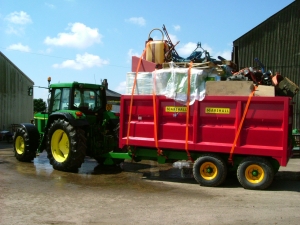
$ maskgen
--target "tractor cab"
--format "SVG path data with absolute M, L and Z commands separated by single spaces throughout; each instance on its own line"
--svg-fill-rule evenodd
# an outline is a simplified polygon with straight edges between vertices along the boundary
M 50 84 L 50 91 L 51 95 L 48 112 L 51 113 L 58 111 L 71 110 L 78 110 L 87 115 L 94 115 L 101 110 L 105 110 L 106 104 L 106 100 L 105 91 L 104 87 L 100 85 L 89 84 L 74 82 L 72 83 L 66 83 Z

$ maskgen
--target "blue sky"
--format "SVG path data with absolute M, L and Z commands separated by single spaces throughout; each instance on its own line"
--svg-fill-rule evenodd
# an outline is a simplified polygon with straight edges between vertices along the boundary
M 151 30 L 155 28 L 161 29 L 164 23 L 173 42 L 181 41 L 175 48 L 180 56 L 187 57 L 196 47 L 197 42 L 201 42 L 204 49 L 208 50 L 213 57 L 222 56 L 229 60 L 232 49 L 232 42 L 262 22 L 294 1 L 295 0 L 239 0 L 207 1 L 199 0 L 195 1 L 187 0 L 161 1 L 155 0 L 149 1 L 133 0 L 6 0 L 0 0 L 0 51 L 5 55 L 38 86 L 47 86 L 47 77 L 51 77 L 53 83 L 74 81 L 99 84 L 103 79 L 108 79 L 109 89 L 113 90 L 122 94 L 125 93 L 126 74 L 131 71 L 131 55 L 140 56 L 144 49 L 145 43 Z M 40 98 L 47 99 L 47 89 L 34 88 L 34 98 Z M 160 31 L 153 31 L 151 35 L 155 39 L 161 39 Z

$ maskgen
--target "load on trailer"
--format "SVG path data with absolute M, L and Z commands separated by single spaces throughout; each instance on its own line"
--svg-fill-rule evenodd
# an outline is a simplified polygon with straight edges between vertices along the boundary
M 204 49 L 203 52 L 194 51 L 188 62 L 177 54 L 174 45 L 165 42 L 163 37 L 158 43 L 149 41 L 146 45 L 148 52 L 148 59 L 133 57 L 132 71 L 127 74 L 127 94 L 121 96 L 120 114 L 116 114 L 108 110 L 107 104 L 106 86 L 76 82 L 52 84 L 48 86 L 50 95 L 48 111 L 35 114 L 35 124 L 21 123 L 14 136 L 14 155 L 20 161 L 31 162 L 41 152 L 46 150 L 52 168 L 63 171 L 75 171 L 80 168 L 86 156 L 96 159 L 98 163 L 108 165 L 119 164 L 125 160 L 137 161 L 153 159 L 159 163 L 174 163 L 173 165 L 184 170 L 191 170 L 196 181 L 203 186 L 219 186 L 224 182 L 229 171 L 235 171 L 241 185 L 248 189 L 266 189 L 271 183 L 280 166 L 286 166 L 292 154 L 292 119 L 293 105 L 291 96 L 273 96 L 269 92 L 262 98 L 263 90 L 246 81 L 215 81 L 220 77 L 229 73 L 234 66 L 232 62 L 221 59 L 221 66 Z M 225 86 L 229 87 L 232 85 L 239 85 L 231 91 L 231 95 L 218 95 Z M 208 92 L 208 82 L 217 82 L 217 92 Z M 160 55 L 159 62 L 155 60 L 156 54 Z M 245 91 L 240 92 L 241 87 L 246 87 Z M 294 87 L 292 94 L 297 91 Z M 261 91 L 256 95 L 257 90 Z

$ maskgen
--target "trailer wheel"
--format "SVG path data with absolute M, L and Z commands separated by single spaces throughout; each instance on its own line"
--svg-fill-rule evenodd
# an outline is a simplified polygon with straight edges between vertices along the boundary
M 22 162 L 31 162 L 36 156 L 36 152 L 38 147 L 39 141 L 39 140 L 38 136 L 36 136 L 32 135 L 31 140 L 28 131 L 23 127 L 19 127 L 16 132 L 13 140 L 14 146 L 14 154 L 17 160 L 21 161 Z
M 48 132 L 47 149 L 48 157 L 53 168 L 57 170 L 66 171 L 75 171 L 80 167 L 84 160 L 86 153 L 86 141 L 85 132 L 80 128 L 75 128 L 68 122 L 62 119 L 58 119 L 53 122 L 50 127 Z
M 194 163 L 193 170 L 193 174 L 196 181 L 202 186 L 206 186 L 213 187 L 218 186 L 223 183 L 226 177 L 227 173 L 227 167 L 223 159 L 217 155 L 213 154 L 205 154 L 198 158 Z
M 254 190 L 257 189 L 261 190 L 265 189 L 272 183 L 274 176 L 274 170 L 270 162 L 267 160 L 263 158 L 259 157 L 247 157 L 242 161 L 238 167 L 237 172 L 237 176 L 240 183 L 245 189 L 250 189 Z

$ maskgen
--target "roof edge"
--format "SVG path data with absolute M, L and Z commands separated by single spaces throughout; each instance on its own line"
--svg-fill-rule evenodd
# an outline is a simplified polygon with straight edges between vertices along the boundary
M 2 56 L 10 63 L 18 70 L 20 71 L 18 72 L 21 72 L 23 76 L 24 76 L 34 84 L 34 81 L 32 80 L 20 69 L 8 58 L 4 55 L 5 54 L 0 51 L 0 55 Z

